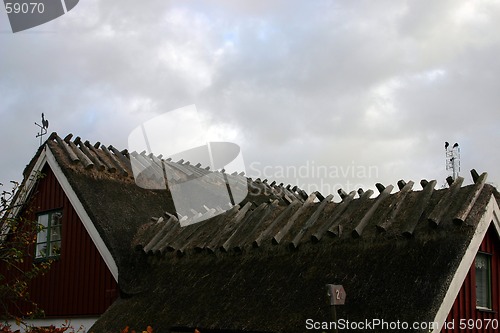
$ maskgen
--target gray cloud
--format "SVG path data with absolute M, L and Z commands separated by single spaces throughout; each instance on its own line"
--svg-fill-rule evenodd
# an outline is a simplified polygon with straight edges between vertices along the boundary
M 249 170 L 256 176 L 266 167 L 321 165 L 331 167 L 376 167 L 379 172 L 360 177 L 350 174 L 334 179 L 279 177 L 278 182 L 325 183 L 347 187 L 358 185 L 373 187 L 374 182 L 395 183 L 398 179 L 445 178 L 443 141 L 461 142 L 463 175 L 472 167 L 490 172 L 490 181 L 499 184 L 499 102 L 498 91 L 500 72 L 499 50 L 500 6 L 495 1 L 376 1 L 307 1 L 244 2 L 224 1 L 150 1 L 143 3 L 132 1 L 109 2 L 85 0 L 66 15 L 45 25 L 17 34 L 8 33 L 5 12 L 0 19 L 0 134 L 3 141 L 0 182 L 17 179 L 37 147 L 35 122 L 43 111 L 51 123 L 50 128 L 62 135 L 72 132 L 92 141 L 99 141 L 125 148 L 129 132 L 142 122 L 164 112 L 194 103 L 212 123 L 231 128 L 242 149 Z

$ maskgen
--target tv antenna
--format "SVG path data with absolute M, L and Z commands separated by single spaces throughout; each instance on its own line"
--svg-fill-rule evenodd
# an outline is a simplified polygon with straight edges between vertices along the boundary
M 37 132 L 36 138 L 40 137 L 40 146 L 42 145 L 43 141 L 43 136 L 47 134 L 47 128 L 49 127 L 49 123 L 48 120 L 45 119 L 44 114 L 44 113 L 41 114 L 42 120 L 42 125 L 39 124 L 35 122 L 35 126 L 36 125 L 40 128 L 40 132 L 38 134 Z
M 454 181 L 459 175 L 460 169 L 460 148 L 458 143 L 454 143 L 454 144 L 451 148 L 449 142 L 445 142 L 445 148 L 446 166 L 446 170 L 452 170 L 452 177 Z

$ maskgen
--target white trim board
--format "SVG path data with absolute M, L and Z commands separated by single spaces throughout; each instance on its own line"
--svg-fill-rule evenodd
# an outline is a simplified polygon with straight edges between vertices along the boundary
M 36 174 L 41 171 L 46 162 L 45 153 L 45 147 L 41 153 L 34 166 L 29 176 L 19 189 L 19 193 L 12 204 L 14 208 L 9 212 L 8 217 L 10 218 L 14 217 L 18 215 L 23 203 L 25 202 L 33 188 L 38 178 Z M 2 226 L 0 241 L 4 241 L 8 234 L 11 227 Z
M 20 192 L 16 199 L 13 203 L 13 210 L 9 213 L 9 217 L 13 217 L 18 215 L 23 203 L 25 202 L 37 181 L 38 180 L 37 173 L 41 171 L 46 162 L 45 147 L 44 147 L 33 168 L 23 187 L 20 188 Z
M 46 158 L 48 163 L 62 188 L 83 224 L 93 242 L 114 278 L 117 283 L 118 281 L 118 268 L 109 250 L 106 246 L 95 226 L 67 179 L 55 158 L 48 145 L 46 148 Z
M 438 323 L 437 327 L 431 332 L 436 333 L 440 332 L 443 325 L 456 299 L 474 260 L 481 244 L 488 230 L 491 223 L 493 223 L 498 234 L 500 237 L 500 209 L 493 194 L 492 194 L 488 203 L 485 211 L 480 220 L 470 243 L 454 275 L 454 276 L 442 303 L 435 317 L 434 322 Z

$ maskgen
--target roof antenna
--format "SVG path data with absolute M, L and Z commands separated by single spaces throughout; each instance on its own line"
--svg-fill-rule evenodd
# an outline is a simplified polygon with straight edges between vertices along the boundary
M 446 166 L 446 170 L 452 170 L 452 176 L 453 180 L 456 180 L 459 175 L 460 169 L 460 150 L 459 145 L 458 143 L 454 143 L 454 144 L 451 148 L 449 143 L 445 141 L 445 148 Z
M 49 121 L 44 118 L 44 113 L 41 114 L 42 120 L 42 125 L 39 125 L 39 124 L 35 122 L 35 126 L 36 125 L 40 128 L 40 132 L 38 134 L 37 132 L 36 138 L 40 137 L 40 145 L 41 147 L 42 143 L 43 136 L 47 134 L 47 129 L 49 125 Z

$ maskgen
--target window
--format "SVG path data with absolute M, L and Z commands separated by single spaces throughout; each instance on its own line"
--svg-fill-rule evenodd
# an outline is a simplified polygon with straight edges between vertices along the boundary
M 40 259 L 60 256 L 61 242 L 62 211 L 52 211 L 38 215 L 38 222 L 42 228 L 37 234 L 36 249 L 35 259 Z
M 491 309 L 491 255 L 484 253 L 477 253 L 475 261 L 476 285 L 476 307 L 481 308 Z

